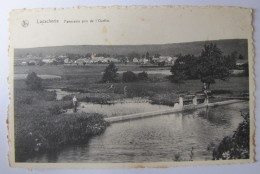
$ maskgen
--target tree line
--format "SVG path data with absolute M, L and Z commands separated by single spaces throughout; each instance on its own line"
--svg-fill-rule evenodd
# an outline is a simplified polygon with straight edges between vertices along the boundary
M 236 59 L 243 59 L 243 56 L 240 54 L 238 57 L 237 52 L 234 52 L 230 55 L 224 56 L 222 51 L 218 48 L 216 44 L 211 43 L 209 44 L 205 44 L 201 52 L 200 56 L 194 57 L 196 56 L 190 54 L 182 56 L 183 55 L 179 55 L 173 66 L 171 67 L 171 71 L 172 75 L 169 77 L 172 82 L 180 84 L 184 82 L 184 80 L 196 79 L 200 79 L 202 83 L 204 83 L 206 89 L 209 89 L 211 84 L 215 83 L 215 79 L 226 80 L 230 77 L 230 70 L 236 68 Z M 243 67 L 245 71 L 245 74 L 248 75 L 248 63 Z

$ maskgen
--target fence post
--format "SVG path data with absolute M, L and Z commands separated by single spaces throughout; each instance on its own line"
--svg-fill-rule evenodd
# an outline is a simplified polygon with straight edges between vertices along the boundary
M 197 97 L 196 94 L 193 98 L 193 105 L 197 105 Z
M 183 107 L 183 97 L 181 95 L 179 98 L 179 106 Z
M 207 105 L 208 105 L 209 101 L 207 93 L 205 96 L 204 104 Z

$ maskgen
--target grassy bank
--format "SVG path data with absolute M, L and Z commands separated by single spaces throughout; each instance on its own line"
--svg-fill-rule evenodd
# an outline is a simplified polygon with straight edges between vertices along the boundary
M 54 150 L 64 145 L 74 143 L 80 143 L 88 141 L 90 137 L 100 134 L 105 130 L 108 124 L 102 115 L 94 114 L 63 114 L 62 111 L 72 107 L 71 101 L 55 101 L 55 93 L 44 91 L 31 91 L 26 89 L 23 80 L 17 80 L 15 83 L 15 87 L 14 91 L 15 97 L 14 103 L 15 108 L 14 113 L 15 111 L 15 156 L 16 162 L 21 162 L 25 161 L 36 153 L 47 151 Z

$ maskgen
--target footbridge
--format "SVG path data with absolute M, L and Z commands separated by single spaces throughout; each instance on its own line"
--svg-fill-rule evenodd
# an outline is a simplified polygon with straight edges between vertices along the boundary
M 113 117 L 105 118 L 105 120 L 111 123 L 126 121 L 134 119 L 144 118 L 161 115 L 174 113 L 181 112 L 187 110 L 189 110 L 201 108 L 205 108 L 215 106 L 225 105 L 235 103 L 242 102 L 245 100 L 235 99 L 229 100 L 211 103 L 209 103 L 209 100 L 207 96 L 203 95 L 186 95 L 184 96 L 180 96 L 179 98 L 179 102 L 174 104 L 175 105 L 171 108 L 173 109 L 162 110 L 133 114 L 118 116 Z

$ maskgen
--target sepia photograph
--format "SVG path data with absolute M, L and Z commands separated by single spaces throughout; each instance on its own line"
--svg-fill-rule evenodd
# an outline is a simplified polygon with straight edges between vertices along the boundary
M 12 166 L 39 167 L 53 168 L 57 164 L 64 164 L 64 168 L 70 168 L 65 164 L 76 164 L 80 167 L 123 168 L 138 165 L 142 167 L 175 166 L 244 163 L 254 162 L 254 83 L 253 68 L 252 13 L 251 9 L 224 7 L 175 7 L 163 6 L 154 8 L 141 7 L 77 8 L 54 10 L 50 9 L 20 10 L 13 11 L 10 16 L 10 75 L 9 80 L 11 102 L 9 106 L 9 159 Z

